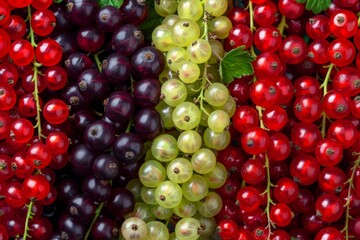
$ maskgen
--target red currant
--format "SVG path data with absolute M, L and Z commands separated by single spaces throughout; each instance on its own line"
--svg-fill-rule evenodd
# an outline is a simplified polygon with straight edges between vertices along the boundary
M 43 115 L 44 117 L 49 123 L 54 124 L 60 124 L 64 122 L 68 118 L 69 114 L 69 110 L 67 106 L 62 100 L 56 99 L 52 99 L 46 103 L 43 109 Z

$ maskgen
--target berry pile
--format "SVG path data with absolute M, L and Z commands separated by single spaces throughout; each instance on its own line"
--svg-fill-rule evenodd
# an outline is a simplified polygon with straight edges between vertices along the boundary
M 245 240 L 260 239 L 282 240 L 299 239 L 333 240 L 360 239 L 360 43 L 359 18 L 360 4 L 359 0 L 337 0 L 333 2 L 318 0 L 262 0 L 240 1 L 216 0 L 127 0 L 123 1 L 101 0 L 0 0 L 0 239 L 71 239 L 123 239 L 128 240 L 177 239 L 182 240 L 205 239 Z

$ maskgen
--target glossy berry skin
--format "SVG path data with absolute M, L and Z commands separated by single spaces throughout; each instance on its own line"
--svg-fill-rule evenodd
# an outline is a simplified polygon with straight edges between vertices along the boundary
M 38 44 L 35 54 L 38 61 L 45 66 L 53 66 L 59 63 L 62 58 L 62 49 L 60 45 L 54 40 L 50 39 L 45 39 Z
M 286 124 L 288 119 L 287 116 L 287 114 L 283 108 L 277 105 L 275 105 L 265 109 L 263 112 L 263 122 L 265 126 L 266 127 L 271 130 L 277 131 L 282 129 Z
M 77 85 L 81 94 L 86 98 L 92 101 L 99 98 L 101 99 L 108 95 L 109 90 L 109 87 L 107 82 L 104 77 L 100 74 L 98 70 L 94 69 L 87 69 L 81 73 L 77 80 Z
M 114 179 L 118 174 L 119 172 L 119 164 L 120 164 L 117 159 L 113 156 L 109 154 L 102 154 L 95 158 L 93 164 L 92 169 L 93 174 L 98 178 L 105 181 Z
M 63 154 L 66 152 L 67 152 L 69 145 L 69 140 L 65 133 L 61 132 L 51 132 L 46 138 L 46 144 L 47 146 L 51 151 L 53 155 Z
M 131 58 L 132 72 L 132 77 L 137 80 L 140 80 L 146 78 L 157 78 L 163 70 L 165 66 L 165 60 L 164 56 L 160 51 L 155 48 L 150 46 L 151 47 L 144 47 L 140 49 L 133 54 Z
M 281 178 L 281 179 L 277 181 L 276 186 L 273 191 L 274 191 L 274 196 L 275 198 L 278 202 L 287 204 L 292 202 L 295 201 L 298 196 L 299 192 L 299 188 L 297 183 L 292 179 L 288 178 Z
M 280 95 L 278 102 L 278 104 L 288 104 L 292 98 L 294 94 L 294 91 L 293 84 L 290 80 L 290 79 L 283 75 L 281 75 L 276 78 L 275 82 L 279 89 Z
M 322 105 L 320 100 L 317 96 L 308 94 L 310 95 L 304 95 L 299 97 L 295 99 L 294 104 L 294 113 L 297 118 L 302 122 L 309 123 L 311 123 L 317 120 L 321 117 L 323 110 Z
M 44 74 L 44 78 L 46 86 L 48 89 L 56 91 L 57 90 L 63 89 L 67 83 L 68 79 L 68 75 L 64 68 L 63 68 L 59 66 L 53 66 L 48 68 L 47 68 Z
M 333 88 L 350 96 L 350 97 L 354 97 L 356 95 L 360 93 L 360 71 L 357 69 L 353 67 L 345 67 L 343 68 L 342 68 L 337 72 L 336 73 L 332 79 L 332 82 Z
M 60 124 L 64 122 L 65 122 L 69 115 L 69 110 L 67 106 L 62 100 L 58 99 L 51 99 L 45 104 L 42 112 L 44 117 L 49 123 L 54 124 Z
M 330 43 L 326 40 L 315 40 L 308 45 L 308 50 L 307 57 L 313 62 L 317 64 L 323 64 L 328 63 L 330 59 L 329 58 L 328 47 L 329 49 Z
M 350 64 L 355 58 L 356 52 L 354 44 L 348 40 L 343 38 L 339 39 L 336 39 L 331 42 L 329 47 L 328 50 L 330 62 L 334 64 L 335 66 L 340 67 L 344 67 Z
M 25 35 L 26 31 L 26 26 L 25 22 L 23 18 L 17 15 L 11 15 L 6 23 L 3 24 L 2 27 L 8 34 L 11 40 L 16 40 L 20 39 Z
M 274 105 L 278 103 L 280 97 L 280 93 L 276 83 L 273 82 L 269 80 L 261 79 L 263 80 L 258 80 L 254 83 L 252 85 L 250 89 L 250 97 L 254 104 L 266 108 Z
M 320 99 L 322 95 L 322 94 L 320 91 L 320 84 L 317 80 L 317 79 L 311 76 L 302 76 L 298 78 L 297 78 L 294 83 L 294 94 L 296 98 L 300 97 L 304 95 L 311 94 L 319 97 Z
M 322 220 L 327 223 L 331 223 L 335 222 L 340 219 L 344 211 L 344 207 L 342 202 L 340 198 L 332 193 L 328 193 L 322 195 L 318 197 L 315 204 L 315 208 L 317 212 L 317 215 L 321 216 Z
M 101 152 L 107 149 L 110 149 L 113 144 L 115 140 L 115 131 L 112 125 L 102 120 L 98 120 L 94 122 L 93 122 L 87 126 L 84 132 L 83 138 L 85 143 L 92 151 L 97 152 Z
M 136 162 L 139 161 L 143 154 L 144 149 L 143 148 L 143 143 L 141 137 L 133 133 L 123 133 L 118 136 L 114 142 L 113 147 L 113 153 L 120 163 L 125 164 L 131 164 Z
M 110 120 L 116 122 L 120 122 L 124 119 L 128 120 L 129 119 L 131 118 L 134 112 L 134 103 L 132 98 L 130 94 L 124 91 L 115 91 L 110 95 L 108 99 L 105 103 L 105 109 L 104 107 L 105 114 Z
M 322 169 L 319 175 L 318 180 L 318 184 L 321 190 L 326 193 L 333 193 L 338 194 L 342 192 L 345 188 L 346 180 L 347 182 L 347 177 L 344 171 L 337 167 L 327 167 L 323 169 Z
M 262 183 L 265 179 L 266 175 L 265 170 L 263 165 L 260 161 L 251 159 L 251 160 L 246 161 L 243 165 L 241 169 L 241 176 L 245 182 L 251 185 L 258 185 Z
M 299 194 L 295 201 L 292 202 L 291 205 L 290 205 L 294 212 L 301 213 L 307 213 L 311 212 L 314 208 L 315 202 L 315 198 L 313 194 L 308 190 L 304 188 L 300 188 L 299 190 Z
M 282 61 L 278 56 L 277 54 L 266 52 L 265 52 L 261 54 L 257 56 L 257 57 L 253 63 L 254 70 L 254 74 L 260 79 L 264 78 L 268 78 L 270 77 L 274 78 L 280 74 L 283 69 L 283 65 Z
M 274 27 L 268 27 L 260 28 L 255 32 L 254 37 L 254 44 L 259 51 L 264 52 L 273 52 L 277 51 L 280 47 L 281 46 L 282 38 L 280 33 L 279 30 Z M 271 3 L 272 4 L 270 1 L 269 4 Z
M 306 43 L 302 38 L 296 35 L 292 35 L 287 37 L 283 40 L 279 49 L 279 55 L 282 59 L 284 61 L 287 63 L 292 64 L 296 64 L 302 61 L 305 57 L 307 52 L 307 48 Z
M 245 186 L 238 191 L 236 198 L 237 204 L 239 205 L 240 209 L 246 212 L 252 212 L 256 210 L 260 207 L 261 200 L 260 193 L 255 187 L 249 186 Z
M 80 48 L 85 51 L 88 52 L 94 52 L 100 49 L 104 43 L 105 41 L 105 37 L 104 33 L 100 29 L 95 26 L 90 25 L 88 26 L 84 26 L 79 29 L 77 33 L 77 42 Z
M 258 24 L 263 27 L 268 27 L 272 25 L 277 19 L 278 12 L 277 11 L 276 5 L 272 2 L 268 1 L 265 1 L 265 2 L 258 4 L 255 5 L 254 10 L 254 21 Z
M 2 29 L 0 29 L 0 48 L 1 46 L 0 54 L 0 58 L 4 57 L 9 51 L 9 46 L 11 45 L 11 41 L 10 37 L 8 33 Z
M 277 203 L 270 208 L 270 217 L 272 222 L 277 226 L 282 227 L 286 226 L 290 224 L 292 217 L 293 219 L 293 214 L 289 206 L 283 203 Z
M 233 175 L 237 177 L 240 172 L 241 167 L 243 164 L 245 159 L 243 154 L 241 150 L 237 147 L 230 145 L 223 150 L 219 151 L 217 157 L 217 161 L 218 161 L 223 164 L 228 171 L 230 175 L 235 174 Z
M 318 14 L 319 15 L 315 15 L 308 20 L 306 24 L 306 32 L 310 38 L 312 38 L 314 40 L 323 40 L 327 38 L 330 34 L 329 19 L 327 16 Z
M 350 113 L 350 101 L 351 101 L 348 95 L 344 93 L 337 90 L 330 90 L 324 97 L 322 101 L 323 109 L 326 115 L 334 119 L 342 119 L 349 115 Z
M 268 158 L 271 160 L 278 161 L 282 161 L 289 157 L 291 152 L 291 146 L 289 138 L 284 134 L 282 133 L 276 133 L 272 135 L 271 135 L 269 139 L 269 143 L 267 151 Z
M 18 182 L 10 182 L 7 186 L 5 193 L 5 200 L 7 204 L 11 207 L 16 208 L 20 207 L 24 205 L 26 201 L 26 198 L 22 190 L 22 184 Z
M 241 188 L 241 184 L 238 179 L 240 175 L 240 169 L 235 173 L 226 179 L 224 185 L 219 188 L 216 189 L 216 192 L 221 196 L 223 200 L 227 199 L 232 201 L 233 200 L 235 199 L 238 192 Z
M 14 41 L 11 46 L 9 52 L 9 56 L 16 65 L 20 66 L 24 66 L 29 64 L 33 61 L 35 54 L 34 48 L 33 47 L 30 42 L 27 41 L 23 39 L 19 39 L 19 40 Z
M 117 28 L 121 26 L 122 22 L 123 19 L 122 14 L 116 7 L 110 5 L 102 7 L 97 13 L 96 18 L 96 23 L 99 28 L 106 32 L 114 32 Z
M 236 130 L 240 132 L 240 133 L 244 133 L 248 128 L 258 126 L 259 122 L 258 115 L 257 111 L 252 107 L 244 105 L 245 106 L 238 106 L 233 116 L 233 124 Z
M 107 58 L 103 60 L 102 65 L 103 70 L 105 77 L 109 83 L 115 85 L 119 85 L 126 82 L 129 79 L 131 71 L 131 66 L 130 62 L 126 56 L 120 53 L 112 53 L 111 55 L 107 56 Z
M 282 0 L 278 2 L 278 8 L 281 14 L 284 15 L 285 15 L 286 18 L 291 19 L 295 19 L 301 16 L 305 10 L 305 4 L 301 3 L 296 2 L 298 1 L 292 0 Z
M 226 46 L 228 46 L 229 50 L 236 48 L 243 45 L 245 46 L 245 49 L 247 49 L 252 45 L 253 41 L 253 34 L 250 29 L 246 26 L 241 24 L 237 25 L 235 25 L 231 30 L 229 34 L 229 36 L 226 43 Z
M 316 234 L 316 235 L 314 240 L 329 240 L 327 239 L 336 240 L 343 240 L 344 238 L 343 234 L 337 229 L 333 227 L 326 227 L 322 229 Z
M 76 194 L 70 198 L 67 203 L 67 210 L 70 215 L 75 219 L 77 219 L 87 223 L 91 221 L 91 220 L 94 215 L 96 208 L 96 204 L 87 196 L 83 194 Z
M 50 162 L 52 158 L 52 155 L 50 149 L 44 144 L 40 142 L 36 143 L 33 143 L 27 150 L 26 154 L 26 158 L 27 164 L 36 169 L 42 169 L 49 165 Z
M 101 217 L 97 219 L 94 224 L 91 231 L 92 235 L 95 239 L 116 239 L 118 236 L 118 231 L 119 233 L 118 227 L 116 222 L 110 218 L 106 217 Z
M 52 224 L 49 219 L 48 219 L 44 217 L 41 217 L 34 219 L 29 225 L 30 230 L 31 234 L 30 234 L 32 239 L 34 240 L 49 239 L 52 233 L 53 229 Z
M 304 152 L 311 152 L 315 150 L 316 145 L 322 138 L 321 132 L 320 131 L 315 124 L 309 123 L 302 123 L 302 122 L 294 125 L 291 132 L 291 140 L 297 150 L 300 150 Z
M 155 110 L 151 108 L 146 108 L 137 112 L 134 118 L 134 120 L 135 132 L 144 140 L 148 140 L 154 138 L 160 134 L 162 129 L 161 120 L 160 114 Z
M 242 8 L 233 6 L 235 7 L 231 8 L 230 9 L 227 16 L 229 16 L 228 17 L 232 23 L 233 26 L 240 24 L 247 25 L 249 25 L 250 20 L 249 13 L 249 12 Z
M 34 128 L 32 123 L 28 120 L 24 118 L 18 118 L 20 119 L 16 119 L 12 124 L 10 132 L 10 136 L 14 138 L 15 140 L 16 141 L 20 143 L 25 143 L 29 141 L 33 136 L 34 132 Z
M 97 1 L 95 0 L 68 0 L 66 6 L 68 14 L 72 23 L 79 26 L 87 25 L 93 21 L 94 21 L 94 15 L 95 17 L 99 9 L 99 5 Z
M 353 12 L 349 10 L 342 9 L 336 11 L 330 15 L 329 20 L 329 25 L 331 33 L 337 38 L 349 38 L 353 36 L 356 32 L 358 28 L 357 25 L 358 25 L 356 16 Z
M 242 135 L 240 140 L 242 148 L 249 154 L 253 154 L 254 155 L 259 154 L 265 152 L 268 146 L 269 142 L 269 136 L 266 131 L 262 129 L 259 127 L 252 127 L 245 131 Z
M 319 141 L 316 146 L 315 151 L 315 157 L 321 166 L 327 167 L 331 167 L 335 166 L 340 163 L 343 157 L 343 151 L 341 143 L 333 139 L 328 138 L 324 138 L 324 139 Z
M 47 196 L 50 191 L 50 185 L 47 179 L 42 175 L 33 175 L 26 178 L 23 183 L 22 189 L 25 197 L 32 199 L 42 200 Z
M 56 19 L 53 12 L 47 9 L 41 9 L 43 10 L 38 10 L 33 13 L 31 17 L 31 28 L 33 29 L 34 33 L 40 36 L 46 36 L 50 34 L 53 30 L 56 24 Z
M 312 184 L 317 180 L 319 172 L 320 172 L 320 166 L 319 164 L 313 156 L 306 154 L 300 154 L 291 160 L 290 167 L 290 173 L 293 178 L 297 182 L 301 185 L 305 185 L 304 186 Z
M 351 121 L 344 119 L 339 119 L 331 123 L 328 129 L 327 134 L 328 137 L 337 141 L 342 145 L 343 149 L 346 149 L 351 147 L 355 142 L 357 138 L 358 133 L 355 126 L 353 125 Z
M 232 239 L 237 236 L 238 232 L 238 227 L 237 223 L 230 219 L 226 219 L 228 220 L 223 220 L 218 224 L 217 231 L 221 238 L 224 239 Z

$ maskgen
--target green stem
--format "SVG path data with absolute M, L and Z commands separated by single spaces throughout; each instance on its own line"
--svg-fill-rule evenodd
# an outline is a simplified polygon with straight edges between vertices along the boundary
M 255 31 L 254 22 L 253 16 L 254 16 L 253 4 L 250 0 L 248 6 L 250 17 L 250 28 L 251 32 L 254 32 Z M 255 52 L 254 47 L 255 46 L 251 45 L 250 50 L 251 55 L 254 57 L 256 57 L 256 53 Z
M 25 228 L 22 239 L 25 240 L 27 239 L 27 237 L 31 238 L 31 237 L 28 233 L 29 229 L 30 230 L 28 226 L 29 226 L 29 222 L 32 217 L 32 209 L 34 202 L 34 200 L 30 200 L 30 202 L 28 206 L 26 207 L 28 207 L 25 223 Z
M 285 28 L 288 28 L 288 25 L 286 23 L 286 19 L 285 15 L 282 15 L 282 18 L 280 24 L 278 25 L 278 29 L 281 35 L 284 36 L 283 31 L 284 33 Z
M 328 87 L 328 83 L 330 79 L 331 73 L 334 66 L 335 65 L 331 63 L 328 67 L 327 73 L 325 77 L 324 81 L 321 85 L 320 88 L 323 88 L 323 95 L 324 97 L 327 93 Z M 321 133 L 323 138 L 325 137 L 326 131 L 326 121 L 327 117 L 324 111 L 322 115 L 322 120 Z
M 360 155 L 355 162 L 353 166 L 351 169 L 351 175 L 347 182 L 349 184 L 347 197 L 345 205 L 346 209 L 345 225 L 342 231 L 343 232 L 345 232 L 345 239 L 347 240 L 350 238 L 349 235 L 349 220 L 351 217 L 349 212 L 350 212 L 351 193 L 354 187 L 354 183 L 353 182 L 356 172 L 357 169 L 360 165 Z
M 104 205 L 104 202 L 103 202 L 99 204 L 95 212 L 95 215 L 88 229 L 84 238 L 84 240 L 87 240 L 89 238 L 92 228 L 94 224 L 98 218 Z
M 99 55 L 105 51 L 106 50 L 102 50 L 93 55 L 94 58 L 99 71 L 100 73 L 102 70 L 102 64 L 100 60 L 99 59 Z
M 267 227 L 269 231 L 268 230 L 268 235 L 267 239 L 270 240 L 272 232 L 271 234 L 272 223 L 270 215 L 270 208 L 273 203 L 272 199 L 271 198 L 271 187 L 273 186 L 271 182 L 270 173 L 270 163 L 266 152 L 265 154 L 265 164 L 267 179 L 266 191 L 267 197 L 267 202 L 265 211 L 267 215 L 268 224 Z

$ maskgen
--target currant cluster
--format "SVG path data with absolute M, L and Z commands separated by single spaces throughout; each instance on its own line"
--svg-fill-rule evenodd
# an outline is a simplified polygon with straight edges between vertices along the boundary
M 333 1 L 328 10 L 315 14 L 305 9 L 306 4 L 293 0 L 268 1 L 260 0 L 252 0 L 247 3 L 245 8 L 235 7 L 228 12 L 228 17 L 232 21 L 233 27 L 224 43 L 226 52 L 243 45 L 255 58 L 253 63 L 254 75 L 236 79 L 227 86 L 237 105 L 232 121 L 234 129 L 231 144 L 217 155 L 218 159 L 228 170 L 230 176 L 222 187 L 217 190 L 224 200 L 223 208 L 217 217 L 219 234 L 224 239 L 340 239 L 360 238 L 359 197 L 358 193 L 360 134 L 359 136 L 360 53 L 358 20 L 356 15 L 359 11 L 360 1 Z
M 223 185 L 227 177 L 227 172 L 225 166 L 216 160 L 216 151 L 226 148 L 230 141 L 229 122 L 235 110 L 235 101 L 229 94 L 229 90 L 221 81 L 218 70 L 220 58 L 225 54 L 221 41 L 227 37 L 232 26 L 229 18 L 223 15 L 228 7 L 228 2 L 224 0 L 182 0 L 180 1 L 155 1 L 154 8 L 157 14 L 165 18 L 152 32 L 152 44 L 164 54 L 166 65 L 159 78 L 161 85 L 161 101 L 156 107 L 160 115 L 165 132 L 154 138 L 145 157 L 145 161 L 139 169 L 138 178 L 133 180 L 138 189 L 133 192 L 136 200 L 135 209 L 129 216 L 138 218 L 137 228 L 125 235 L 125 239 L 134 239 L 135 234 L 139 234 L 137 239 L 208 239 L 215 233 L 216 223 L 214 216 L 218 214 L 222 207 L 222 197 L 213 190 Z M 155 220 L 160 220 L 165 223 L 157 222 L 159 226 L 155 236 L 146 234 L 145 222 L 148 226 L 148 231 L 154 228 Z M 166 227 L 174 224 L 175 231 Z
M 144 36 L 139 27 L 148 15 L 148 8 L 144 1 L 129 0 L 123 3 L 120 9 L 110 6 L 100 7 L 96 0 L 71 0 L 58 3 L 45 0 L 36 1 L 25 0 L 21 1 L 0 1 L 0 111 L 1 168 L 0 172 L 1 194 L 0 232 L 3 239 L 15 238 L 22 239 L 118 239 L 123 217 L 134 209 L 134 198 L 131 192 L 125 188 L 128 181 L 136 176 L 144 151 L 144 143 L 159 134 L 162 130 L 160 115 L 155 109 L 160 97 L 160 84 L 157 79 L 164 66 L 164 57 L 157 49 L 145 45 Z

